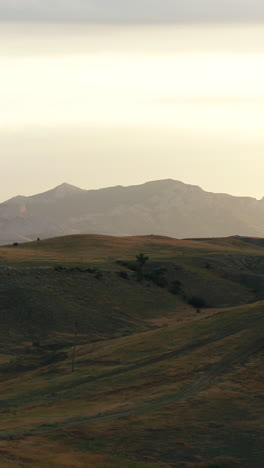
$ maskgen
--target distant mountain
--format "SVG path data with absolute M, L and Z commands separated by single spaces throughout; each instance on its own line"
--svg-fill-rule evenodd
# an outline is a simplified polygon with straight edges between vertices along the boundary
M 49 191 L 29 197 L 18 196 L 0 204 L 0 244 L 28 241 L 38 238 L 45 238 L 63 235 L 82 233 L 91 233 L 117 235 L 139 235 L 154 234 L 182 238 L 229 236 L 235 235 L 264 237 L 264 200 L 259 201 L 253 198 L 245 197 L 235 197 L 230 195 L 210 193 L 203 190 L 199 186 L 188 185 L 181 182 L 169 179 L 150 182 L 141 185 L 125 187 L 119 186 L 95 190 L 83 190 L 68 184 L 63 184 Z

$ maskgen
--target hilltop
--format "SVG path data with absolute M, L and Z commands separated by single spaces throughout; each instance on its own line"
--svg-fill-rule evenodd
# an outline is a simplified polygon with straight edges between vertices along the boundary
M 122 236 L 133 235 L 146 235 L 153 234 L 181 238 L 207 237 L 240 235 L 247 236 L 262 236 L 264 231 L 264 201 L 246 197 L 236 197 L 224 194 L 209 193 L 196 186 L 169 179 L 150 182 L 140 185 L 126 187 L 120 186 L 94 190 L 84 190 L 65 183 L 47 192 L 29 197 L 19 196 L 0 204 L 0 243 L 4 244 L 34 240 L 34 239 L 75 234 L 102 234 Z

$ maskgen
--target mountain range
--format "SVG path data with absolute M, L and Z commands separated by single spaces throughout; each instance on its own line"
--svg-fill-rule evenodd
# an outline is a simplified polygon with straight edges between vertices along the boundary
M 18 196 L 0 204 L 0 244 L 6 244 L 16 242 L 22 242 L 64 235 L 88 233 L 104 234 L 124 236 L 133 235 L 148 235 L 152 234 L 180 238 L 222 237 L 234 235 L 264 237 L 264 199 L 260 200 L 248 197 L 237 197 L 225 194 L 220 194 L 207 192 L 197 186 L 185 184 L 179 181 L 169 179 L 149 182 L 139 185 L 125 187 L 119 186 L 95 190 L 84 190 L 65 183 L 49 191 L 28 197 Z

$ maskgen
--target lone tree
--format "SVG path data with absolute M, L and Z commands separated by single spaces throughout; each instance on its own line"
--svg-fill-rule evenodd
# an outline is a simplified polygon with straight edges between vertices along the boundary
M 140 268 L 144 268 L 143 267 L 145 264 L 149 259 L 149 257 L 144 255 L 145 254 L 141 253 L 136 256 L 137 262 Z
M 141 253 L 136 256 L 138 271 L 138 279 L 141 281 L 143 277 L 143 268 L 146 263 L 149 259 L 149 257 L 144 255 L 145 254 Z

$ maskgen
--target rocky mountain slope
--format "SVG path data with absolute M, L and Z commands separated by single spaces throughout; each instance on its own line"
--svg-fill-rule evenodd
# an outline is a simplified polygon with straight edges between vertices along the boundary
M 162 180 L 145 183 L 141 185 L 125 187 L 119 186 L 96 190 L 83 190 L 68 184 L 63 184 L 47 192 L 29 197 L 18 196 L 0 204 L 0 243 L 3 244 L 64 235 L 73 234 L 91 233 L 117 235 L 146 235 L 150 234 L 170 236 L 178 238 L 228 236 L 236 235 L 253 236 L 263 236 L 264 230 L 264 201 L 246 197 L 236 197 L 225 194 L 218 194 L 206 192 L 197 186 L 189 185 L 173 180 Z

